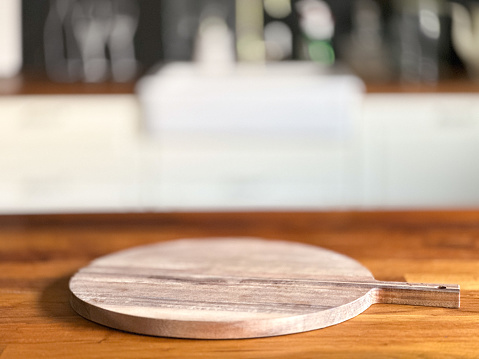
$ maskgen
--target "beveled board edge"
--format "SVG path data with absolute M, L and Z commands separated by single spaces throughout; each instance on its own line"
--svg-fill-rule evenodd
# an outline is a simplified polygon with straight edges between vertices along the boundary
M 81 316 L 93 322 L 109 327 L 127 332 L 162 337 L 168 337 L 188 339 L 242 339 L 268 337 L 292 334 L 315 330 L 338 324 L 355 317 L 363 312 L 375 303 L 375 289 L 371 289 L 364 296 L 342 306 L 337 307 L 311 314 L 280 318 L 221 322 L 169 320 L 136 316 L 115 312 L 94 306 L 80 299 L 70 289 L 70 303 L 75 312 Z

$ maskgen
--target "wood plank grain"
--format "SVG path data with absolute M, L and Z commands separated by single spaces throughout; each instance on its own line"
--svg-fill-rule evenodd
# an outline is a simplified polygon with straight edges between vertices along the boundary
M 214 339 L 248 338 L 288 334 L 318 329 L 343 322 L 361 313 L 374 303 L 422 305 L 459 308 L 459 289 L 458 285 L 434 284 L 417 284 L 377 281 L 367 269 L 352 259 L 332 251 L 313 246 L 291 242 L 244 237 L 227 237 L 206 239 L 185 239 L 132 248 L 97 259 L 72 277 L 70 284 L 72 307 L 83 317 L 107 326 L 136 333 L 183 338 Z
M 151 358 L 155 357 L 176 358 L 206 357 L 211 358 L 352 358 L 476 358 L 479 351 L 478 327 L 479 319 L 479 211 L 450 211 L 416 212 L 246 213 L 196 213 L 18 216 L 0 216 L 0 337 L 1 359 L 38 357 L 59 358 Z M 68 280 L 77 270 L 96 258 L 122 249 L 185 237 L 208 237 L 213 236 L 258 236 L 312 244 L 342 253 L 357 260 L 370 269 L 376 278 L 385 281 L 456 283 L 461 285 L 461 308 L 456 310 L 410 306 L 373 305 L 360 315 L 342 324 L 311 332 L 271 338 L 217 341 L 182 340 L 135 335 L 107 328 L 85 320 L 76 314 L 69 305 Z

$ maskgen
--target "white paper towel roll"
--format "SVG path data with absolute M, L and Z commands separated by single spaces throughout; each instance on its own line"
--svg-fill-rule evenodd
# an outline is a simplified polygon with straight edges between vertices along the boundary
M 0 3 L 0 77 L 14 77 L 20 70 L 22 62 L 22 47 L 21 24 L 22 20 L 21 7 L 21 0 L 1 0 Z

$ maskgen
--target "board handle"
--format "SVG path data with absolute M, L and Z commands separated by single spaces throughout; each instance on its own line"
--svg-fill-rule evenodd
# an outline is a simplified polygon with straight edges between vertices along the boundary
M 460 289 L 459 285 L 453 284 L 434 284 L 412 283 L 399 282 L 377 281 L 375 296 L 376 303 L 395 304 L 441 307 L 448 308 L 460 308 Z

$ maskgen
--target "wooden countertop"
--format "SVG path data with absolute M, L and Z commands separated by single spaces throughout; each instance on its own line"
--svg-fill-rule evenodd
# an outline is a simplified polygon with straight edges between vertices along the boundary
M 135 93 L 136 81 L 132 81 L 125 83 L 104 82 L 102 83 L 58 83 L 50 81 L 46 76 L 38 73 L 27 72 L 10 79 L 0 79 L 0 95 L 27 95 L 42 94 L 46 95 L 63 94 L 131 94 Z M 452 78 L 446 79 L 434 84 L 420 83 L 403 83 L 395 81 L 391 82 L 378 83 L 370 82 L 365 83 L 367 93 L 479 93 L 479 83 L 471 80 L 462 75 Z
M 255 213 L 126 214 L 22 216 L 0 216 L 0 359 L 40 357 L 115 358 L 188 358 L 197 356 L 211 358 L 312 358 L 317 357 L 360 358 L 435 358 L 448 357 L 475 358 L 479 353 L 479 211 L 439 211 L 433 212 Z M 450 309 L 391 305 L 374 305 L 357 317 L 336 326 L 304 333 L 270 338 L 242 340 L 186 340 L 151 337 L 126 333 L 104 327 L 88 321 L 77 315 L 69 306 L 68 281 L 73 273 L 96 257 L 132 246 L 185 237 L 234 236 L 240 235 L 282 239 L 313 244 L 334 250 L 354 258 L 370 269 L 378 280 L 443 283 L 457 283 L 461 285 L 461 309 Z

